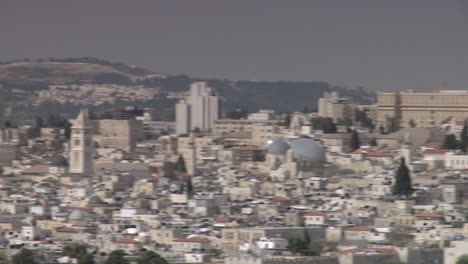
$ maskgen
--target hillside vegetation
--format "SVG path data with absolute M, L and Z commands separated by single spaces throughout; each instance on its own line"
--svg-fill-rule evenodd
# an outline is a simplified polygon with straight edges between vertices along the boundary
M 11 98 L 10 103 L 24 105 L 28 98 L 16 97 L 10 92 L 14 90 L 35 91 L 47 89 L 49 85 L 76 84 L 90 83 L 95 84 L 114 84 L 127 85 L 131 90 L 133 85 L 138 85 L 159 90 L 164 94 L 171 92 L 187 91 L 191 82 L 196 81 L 207 81 L 209 85 L 215 88 L 224 99 L 224 111 L 231 111 L 236 108 L 243 108 L 250 111 L 261 109 L 273 109 L 279 112 L 300 111 L 305 108 L 313 110 L 317 108 L 317 101 L 325 91 L 338 90 L 342 96 L 350 98 L 359 103 L 370 103 L 374 98 L 374 94 L 363 89 L 348 89 L 332 86 L 326 82 L 263 81 L 235 81 L 216 79 L 203 79 L 191 77 L 184 75 L 161 75 L 139 67 L 92 58 L 79 58 L 55 59 L 33 61 L 25 60 L 21 61 L 0 63 L 0 84 L 11 94 L 7 94 L 7 99 Z M 157 103 L 153 106 L 162 112 L 172 113 L 174 100 L 166 100 L 158 98 Z M 48 104 L 43 106 L 37 106 L 38 113 L 47 112 L 52 105 Z M 64 105 L 60 110 L 68 111 Z M 28 111 L 34 110 L 29 104 Z M 71 112 L 77 111 L 75 106 Z M 138 101 L 134 105 L 141 105 Z

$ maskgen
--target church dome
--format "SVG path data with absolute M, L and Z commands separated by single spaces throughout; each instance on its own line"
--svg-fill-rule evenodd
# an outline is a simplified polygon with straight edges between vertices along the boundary
M 321 163 L 325 163 L 325 156 L 321 144 L 314 140 L 310 138 L 301 138 L 293 140 L 290 144 L 293 156 L 295 160 L 304 162 Z
M 286 155 L 286 154 L 290 147 L 288 143 L 286 141 L 282 140 L 274 140 L 268 147 L 268 153 L 276 155 Z
M 66 158 L 61 155 L 53 155 L 47 158 L 51 166 L 58 167 L 68 167 L 68 162 Z
M 101 198 L 96 195 L 91 196 L 88 200 L 88 204 L 91 205 L 100 205 L 104 204 L 104 203 Z
M 84 219 L 84 215 L 82 211 L 80 210 L 73 210 L 70 214 L 68 218 L 70 220 L 82 220 Z

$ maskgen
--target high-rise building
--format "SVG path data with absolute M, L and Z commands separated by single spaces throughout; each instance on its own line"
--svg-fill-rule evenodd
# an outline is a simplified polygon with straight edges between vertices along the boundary
M 459 121 L 465 120 L 468 116 L 468 90 L 440 90 L 442 91 L 419 93 L 410 91 L 391 93 L 378 93 L 377 98 L 377 118 L 378 126 L 388 127 L 391 122 L 395 122 L 397 128 L 414 126 L 419 127 L 431 127 L 438 126 L 453 119 Z
M 198 129 L 202 131 L 206 131 L 212 129 L 214 126 L 214 122 L 219 119 L 221 108 L 221 101 L 218 95 L 213 90 L 213 89 L 207 86 L 206 82 L 195 82 L 191 84 L 189 96 L 188 96 L 187 100 L 181 100 L 176 106 L 176 132 L 179 134 L 187 134 L 191 130 Z
M 190 130 L 190 106 L 185 100 L 181 100 L 180 102 L 176 104 L 176 133 L 180 135 L 181 134 L 188 134 Z
M 335 123 L 342 121 L 354 121 L 355 117 L 355 111 L 354 106 L 350 100 L 344 98 L 340 98 L 337 92 L 332 92 L 330 93 L 326 92 L 323 97 L 319 99 L 318 106 L 318 115 L 322 117 L 327 117 L 332 118 Z
M 88 111 L 86 110 L 82 110 L 78 116 L 75 120 L 71 129 L 70 154 L 70 173 L 88 174 L 88 175 L 93 173 L 94 166 L 93 165 L 93 154 L 94 150 L 93 143 L 93 130 L 94 130 L 92 122 L 89 118 Z

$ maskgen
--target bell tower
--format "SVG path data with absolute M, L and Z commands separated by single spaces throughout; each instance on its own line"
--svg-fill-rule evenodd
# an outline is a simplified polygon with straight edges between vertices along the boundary
M 93 127 L 92 122 L 89 118 L 89 115 L 87 109 L 83 109 L 75 120 L 71 128 L 70 153 L 70 173 L 84 174 L 91 175 L 93 172 L 94 167 L 93 162 L 93 155 L 94 151 L 93 142 Z

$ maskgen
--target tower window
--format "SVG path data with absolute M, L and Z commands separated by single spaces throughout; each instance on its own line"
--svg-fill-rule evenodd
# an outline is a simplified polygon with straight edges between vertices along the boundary
M 80 144 L 80 140 L 78 139 L 74 139 L 74 146 L 79 146 Z

